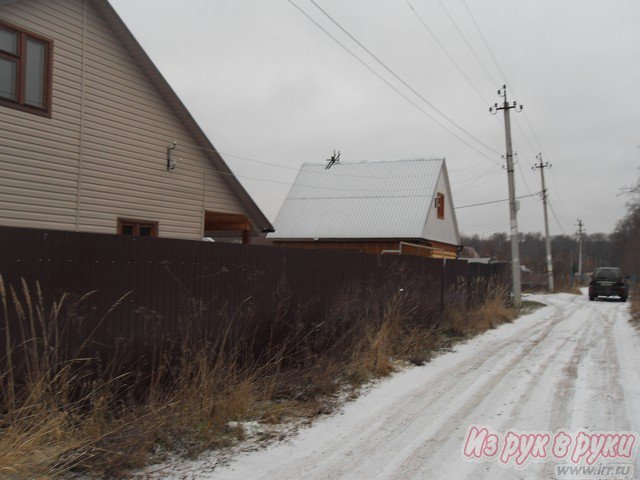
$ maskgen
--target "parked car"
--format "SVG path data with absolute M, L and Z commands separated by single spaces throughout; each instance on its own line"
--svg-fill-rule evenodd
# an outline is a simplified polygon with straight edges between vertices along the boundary
M 593 301 L 597 296 L 618 296 L 623 302 L 627 300 L 629 288 L 628 281 L 629 277 L 624 275 L 622 271 L 619 267 L 599 267 L 592 274 L 588 292 L 589 300 Z

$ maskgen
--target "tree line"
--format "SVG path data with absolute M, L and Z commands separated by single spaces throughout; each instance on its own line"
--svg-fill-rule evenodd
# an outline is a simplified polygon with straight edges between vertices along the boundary
M 619 264 L 626 272 L 635 273 L 640 273 L 640 179 L 635 186 L 626 191 L 628 198 L 626 215 L 619 221 L 611 237 L 616 249 L 617 256 Z
M 619 266 L 629 274 L 640 273 L 640 179 L 635 186 L 626 190 L 628 199 L 625 217 L 619 220 L 612 234 L 601 233 L 587 234 L 583 235 L 583 253 L 582 266 L 583 273 L 588 273 L 600 266 Z M 569 235 L 556 235 L 551 238 L 554 271 L 557 276 L 568 276 L 578 271 L 578 237 Z M 510 261 L 510 238 L 505 232 L 499 232 L 486 237 L 475 235 L 462 237 L 463 245 L 473 247 L 481 257 L 488 257 L 500 261 Z M 546 259 L 544 236 L 539 232 L 519 234 L 521 264 L 533 272 L 542 274 L 546 272 Z
M 583 235 L 583 255 L 582 262 L 583 272 L 589 272 L 599 266 L 616 266 L 618 262 L 618 257 L 614 243 L 613 235 L 602 233 Z M 565 276 L 578 272 L 578 240 L 576 236 L 562 235 L 557 235 L 551 237 L 554 271 L 556 275 Z M 462 237 L 463 245 L 473 247 L 481 257 L 488 257 L 500 261 L 510 261 L 510 238 L 505 232 L 499 232 L 484 238 L 475 235 Z M 521 265 L 535 273 L 546 273 L 546 256 L 544 236 L 538 232 L 519 234 Z

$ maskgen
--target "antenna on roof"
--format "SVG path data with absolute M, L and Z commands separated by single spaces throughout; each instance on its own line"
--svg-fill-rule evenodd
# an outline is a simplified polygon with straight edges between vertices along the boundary
M 340 151 L 337 152 L 334 150 L 333 154 L 330 158 L 326 160 L 328 163 L 325 169 L 329 169 L 335 164 L 339 162 L 340 158 Z

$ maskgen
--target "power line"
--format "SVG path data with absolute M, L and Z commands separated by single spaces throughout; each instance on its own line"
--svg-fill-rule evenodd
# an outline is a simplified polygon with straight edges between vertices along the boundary
M 489 146 L 459 125 L 442 111 L 434 105 L 419 92 L 389 67 L 378 57 L 327 12 L 314 0 L 309 0 L 314 6 L 345 34 L 350 38 L 368 54 L 379 64 L 413 93 L 435 111 L 461 131 L 482 146 L 495 154 L 500 155 L 500 152 Z M 292 0 L 287 0 L 294 5 Z
M 560 197 L 560 193 L 559 195 L 560 190 L 557 184 L 555 179 L 555 175 L 553 171 L 552 170 L 550 175 L 551 181 L 553 185 L 556 196 L 558 198 Z M 566 225 L 570 225 L 570 223 L 567 218 L 568 218 L 565 211 L 563 207 L 563 202 L 559 202 L 560 213 L 564 222 Z
M 459 72 L 480 97 L 484 101 L 486 101 L 482 93 L 462 70 L 453 57 L 420 15 L 410 2 L 409 0 L 405 0 L 406 3 L 418 19 L 423 26 L 445 53 Z M 476 55 L 474 50 L 464 36 L 451 15 L 442 2 L 440 2 L 450 19 L 454 24 L 472 52 L 480 64 L 484 67 L 478 56 Z M 518 167 L 521 178 L 526 188 L 527 192 L 531 193 L 531 190 L 519 162 L 518 163 Z M 482 37 L 488 49 L 488 45 L 473 16 L 472 19 Z M 519 124 L 516 122 L 518 127 L 522 132 L 525 139 L 533 150 L 529 141 Z M 485 71 L 491 79 L 489 72 L 485 69 Z M 471 15 L 471 14 L 465 2 L 465 6 Z M 495 59 L 492 52 L 490 50 L 491 56 Z
M 515 96 L 517 96 L 517 94 L 511 83 L 508 79 L 489 44 L 484 34 L 471 10 L 465 0 L 462 0 L 464 6 L 476 29 L 499 72 L 505 81 L 510 84 Z M 529 121 L 525 111 L 524 117 L 540 149 L 546 155 L 538 138 Z M 527 141 L 526 135 L 519 125 L 517 125 L 521 130 Z M 532 146 L 532 152 L 536 153 L 533 148 Z
M 469 42 L 464 34 L 457 24 L 455 20 L 447 8 L 442 1 L 443 0 L 438 0 L 441 6 L 444 10 L 456 29 L 467 46 L 490 80 L 494 86 L 499 84 L 499 82 L 496 82 Z
M 360 63 L 368 70 L 411 104 L 422 113 L 446 131 L 466 145 L 477 153 L 494 163 L 497 161 L 472 145 L 443 124 L 437 119 L 422 108 L 415 102 L 401 91 L 394 85 L 376 71 L 356 54 L 334 36 L 300 7 L 291 0 L 286 0 L 310 21 L 320 29 L 336 43 Z
M 525 188 L 527 191 L 527 192 L 531 193 L 531 190 L 525 176 L 520 163 L 518 160 L 517 164 L 520 176 L 525 186 Z
M 507 202 L 511 199 L 508 198 L 507 199 L 503 199 L 485 202 L 473 204 L 471 204 L 455 207 L 455 209 L 460 209 L 473 207 L 486 205 L 498 203 Z M 514 198 L 516 199 L 520 199 L 527 198 L 539 195 L 539 191 L 538 193 L 533 193 L 533 194 L 518 196 Z
M 260 164 L 273 167 L 286 169 L 298 172 L 301 167 L 296 167 L 279 163 L 270 162 L 254 158 L 220 151 L 195 145 L 190 145 L 180 144 L 176 147 L 179 152 L 183 148 L 189 148 L 216 153 L 224 157 L 230 157 L 236 159 Z M 341 174 L 342 177 L 358 178 L 379 179 L 387 180 L 388 179 L 403 179 L 414 178 L 414 175 L 379 176 L 367 175 Z M 455 173 L 469 170 L 481 167 L 486 167 L 486 164 L 475 164 L 470 166 L 457 169 L 448 170 L 449 173 Z M 333 172 L 319 171 L 308 171 L 307 173 L 322 175 L 333 175 Z M 418 158 L 414 159 L 408 159 L 409 161 L 430 160 L 443 160 L 443 158 Z M 346 165 L 353 163 L 361 163 L 366 161 L 347 162 Z
M 481 167 L 485 168 L 486 166 L 487 165 L 483 163 L 481 164 L 475 164 L 470 166 L 457 169 L 448 170 L 449 173 L 456 173 L 473 169 Z
M 502 70 L 486 39 L 473 15 L 466 2 L 466 0 L 462 0 L 464 5 L 476 28 L 485 46 L 489 52 L 492 58 L 504 80 L 507 81 L 507 77 Z M 441 6 L 443 1 L 439 0 L 441 4 Z M 515 89 L 514 94 L 515 96 Z
M 223 152 L 219 152 L 221 155 L 237 159 L 261 164 L 295 171 L 299 171 L 301 167 L 295 167 L 287 165 L 264 161 L 253 158 Z M 385 176 L 365 175 L 346 174 L 342 173 L 341 177 L 357 178 L 378 179 L 384 180 L 391 179 L 403 179 L 414 178 L 414 176 L 406 175 Z M 321 171 L 310 170 L 305 173 L 335 176 L 333 172 L 323 170 Z M 439 158 L 424 159 L 420 158 L 414 160 L 443 160 Z M 341 163 L 341 165 L 349 165 L 356 162 Z M 191 147 L 194 148 L 201 148 L 199 147 Z
M 500 73 L 507 82 L 508 80 L 487 40 L 466 1 L 467 0 L 462 0 L 463 4 L 484 44 L 497 68 Z M 530 121 L 525 111 L 524 113 L 524 118 L 541 152 L 547 157 L 547 155 L 534 128 Z M 525 140 L 529 145 L 534 154 L 535 150 L 532 146 L 528 138 L 528 136 L 516 120 L 516 125 L 522 133 Z M 551 179 L 558 198 L 560 189 L 557 186 L 555 180 L 555 175 L 551 174 Z M 555 219 L 563 232 L 565 231 L 559 223 L 557 216 L 553 207 L 549 204 Z M 559 202 L 560 209 L 567 224 L 566 217 L 562 206 L 562 202 Z M 515 95 L 516 93 L 512 86 Z
M 567 235 L 565 230 L 558 218 L 552 203 L 548 201 L 548 205 L 551 211 L 555 221 L 561 232 L 565 235 Z
M 519 122 L 517 118 L 515 118 L 515 122 L 516 126 L 522 135 L 530 150 L 530 153 L 535 156 L 537 154 L 536 150 L 533 146 L 526 132 L 522 127 Z
M 502 69 L 486 38 L 467 3 L 466 0 L 462 0 L 464 6 L 485 46 L 498 70 L 502 76 L 504 80 L 510 84 L 515 96 L 518 95 Z M 524 118 L 530 130 L 542 153 L 547 156 L 538 137 L 525 111 Z M 517 125 L 520 129 L 525 137 L 526 141 L 531 145 L 523 129 Z M 533 152 L 535 153 L 533 147 L 531 147 Z
M 498 174 L 502 168 L 502 166 L 498 166 L 498 167 L 491 170 L 480 176 L 475 179 L 472 179 L 470 183 L 453 192 L 456 195 L 473 188 L 477 188 L 485 184 Z
M 256 181 L 286 185 L 290 186 L 294 184 L 298 186 L 320 190 L 358 192 L 412 192 L 410 191 L 421 192 L 425 190 L 423 188 L 405 189 L 372 189 L 350 188 L 327 187 L 323 186 L 303 184 L 270 179 L 261 178 L 242 175 L 215 169 L 210 170 L 218 174 Z M 178 151 L 183 147 L 206 151 L 254 162 L 258 162 L 267 165 L 289 168 L 298 171 L 296 168 L 263 161 L 246 157 L 242 157 L 235 155 L 225 154 L 212 149 L 190 145 L 178 145 Z M 415 176 L 371 176 L 343 174 L 342 177 L 348 177 L 367 178 L 381 180 L 385 181 L 394 178 L 415 178 Z M 308 171 L 305 173 L 320 174 L 333 174 L 330 172 Z
M 257 159 L 226 152 L 217 152 L 217 151 L 196 146 L 188 146 L 188 148 L 194 148 L 216 152 L 223 156 L 229 157 L 240 160 L 252 162 L 275 167 L 297 171 L 301 168 Z M 414 178 L 411 176 L 386 176 L 382 177 L 378 176 L 345 174 L 344 177 L 365 178 L 382 178 L 386 179 L 393 178 Z M 486 167 L 486 163 L 479 163 L 470 166 L 457 169 L 448 169 L 448 173 L 455 173 L 469 170 L 481 167 Z M 442 160 L 442 158 L 417 158 L 414 160 Z M 331 172 L 318 171 L 312 173 L 332 175 Z M 358 160 L 350 163 L 355 163 L 366 162 L 366 160 Z
M 471 80 L 458 64 L 454 58 L 431 29 L 423 18 L 414 7 L 409 0 L 404 0 L 419 21 L 447 56 L 452 63 L 465 80 L 478 95 L 482 100 L 484 104 L 489 103 L 480 90 Z
M 320 190 L 337 191 L 360 192 L 398 192 L 419 191 L 423 191 L 423 189 L 370 189 L 348 188 L 329 187 L 314 185 L 295 183 L 297 186 Z M 223 170 L 212 169 L 211 171 L 221 175 L 230 176 L 255 181 L 293 186 L 295 182 L 289 182 L 278 180 L 269 179 L 254 177 L 222 171 Z M 371 177 L 376 178 L 386 181 L 387 177 Z M 405 177 L 409 179 L 414 177 Z

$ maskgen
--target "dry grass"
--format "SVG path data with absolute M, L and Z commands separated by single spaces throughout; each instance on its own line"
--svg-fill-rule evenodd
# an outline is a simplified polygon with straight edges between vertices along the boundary
M 454 308 L 448 311 L 448 315 L 451 323 L 450 330 L 453 337 L 463 337 L 476 334 L 496 327 L 503 323 L 511 321 L 517 316 L 517 311 L 509 305 L 508 298 L 508 288 L 501 286 L 497 286 L 490 290 L 485 300 L 479 304 L 478 308 L 463 310 Z
M 577 295 L 582 295 L 582 293 L 580 289 L 581 287 L 580 286 L 575 284 L 571 286 L 567 284 L 566 286 L 562 286 L 561 288 L 557 288 L 555 289 L 555 293 L 567 293 Z
M 555 293 L 566 293 L 578 295 L 582 294 L 580 288 L 588 285 L 588 279 L 583 282 L 585 284 L 581 284 L 578 278 L 576 277 L 573 278 L 565 276 L 559 276 L 555 278 Z
M 417 313 L 418 298 L 402 292 L 384 296 L 375 291 L 348 292 L 326 321 L 308 331 L 291 330 L 279 337 L 272 330 L 268 346 L 257 355 L 246 355 L 251 346 L 246 336 L 234 338 L 231 325 L 239 319 L 229 315 L 224 333 L 211 345 L 195 334 L 182 339 L 181 349 L 167 353 L 149 370 L 137 370 L 115 360 L 98 368 L 93 357 L 83 356 L 85 344 L 73 355 L 62 345 L 65 329 L 78 327 L 69 318 L 77 319 L 82 299 L 74 301 L 65 296 L 52 305 L 45 305 L 37 285 L 33 294 L 24 282 L 18 290 L 4 285 L 0 276 L 0 311 L 6 320 L 10 312 L 18 316 L 23 331 L 13 332 L 4 325 L 6 356 L 0 360 L 1 403 L 0 408 L 0 477 L 23 479 L 59 477 L 80 473 L 93 477 L 124 477 L 128 471 L 160 459 L 160 452 L 167 451 L 192 456 L 206 449 L 225 447 L 245 438 L 238 421 L 258 421 L 264 424 L 311 418 L 332 410 L 336 393 L 347 386 L 356 387 L 372 378 L 391 374 L 401 362 L 425 363 L 435 351 L 447 346 L 453 337 L 472 335 L 514 318 L 515 312 L 507 306 L 505 290 L 484 285 L 484 298 L 475 308 L 449 309 L 442 315 L 437 312 Z

